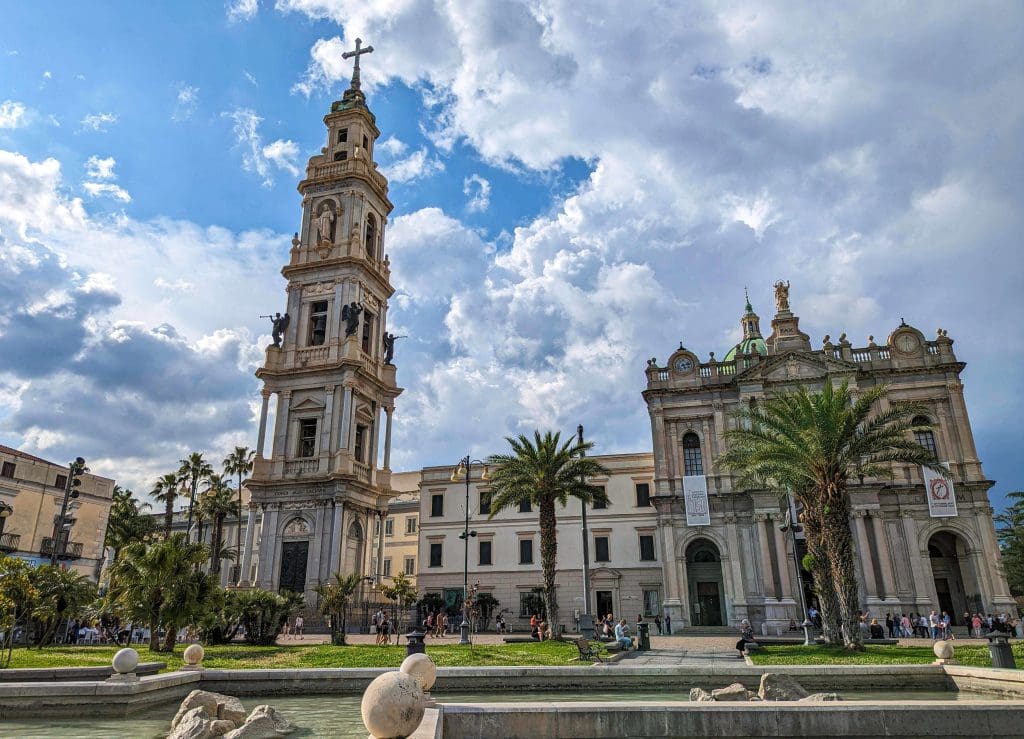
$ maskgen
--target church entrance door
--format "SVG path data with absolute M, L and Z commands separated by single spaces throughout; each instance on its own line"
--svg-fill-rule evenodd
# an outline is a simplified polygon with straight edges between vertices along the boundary
M 696 587 L 698 608 L 701 619 L 697 625 L 710 626 L 723 626 L 721 615 L 721 600 L 718 582 L 697 582 Z
M 279 581 L 279 590 L 286 590 L 297 593 L 303 593 L 305 589 L 309 541 L 294 541 L 282 543 L 282 557 Z
M 959 624 L 962 619 L 962 614 L 969 608 L 973 608 L 974 604 L 969 605 L 960 564 L 961 558 L 965 556 L 962 540 L 950 531 L 940 531 L 931 537 L 928 542 L 929 560 L 931 565 L 934 585 L 940 613 L 944 611 L 950 615 L 953 624 Z
M 723 626 L 726 621 L 723 608 L 724 588 L 720 553 L 716 545 L 708 539 L 699 538 L 687 545 L 685 558 L 686 562 L 687 585 L 690 607 L 690 623 L 699 626 Z

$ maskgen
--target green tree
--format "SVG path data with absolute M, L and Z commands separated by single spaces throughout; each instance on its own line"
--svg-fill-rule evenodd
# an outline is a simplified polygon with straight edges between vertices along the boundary
M 179 494 L 179 488 L 181 481 L 177 473 L 168 473 L 159 478 L 149 494 L 159 502 L 164 503 L 164 535 L 166 539 L 170 537 L 173 524 L 173 514 L 175 501 Z
M 143 512 L 151 507 L 148 503 L 141 503 L 134 498 L 134 494 L 131 490 L 115 485 L 104 541 L 104 548 L 109 548 L 113 550 L 112 562 L 116 561 L 121 550 L 130 543 L 142 540 L 144 536 L 152 532 L 156 528 L 152 517 Z
M 1019 599 L 1024 597 L 1024 491 L 1017 491 L 1008 493 L 1007 498 L 1011 503 L 1007 510 L 995 517 L 995 521 L 998 526 L 997 533 L 1000 545 L 1003 571 L 1013 595 Z
M 32 567 L 22 559 L 0 554 L 0 633 L 0 668 L 9 667 L 16 630 L 27 625 L 27 621 L 33 610 L 37 594 L 32 578 Z
M 474 609 L 479 617 L 479 631 L 487 631 L 494 609 L 498 607 L 500 603 L 491 593 L 485 592 L 479 592 L 474 599 Z
M 401 631 L 401 620 L 410 605 L 416 602 L 418 595 L 417 591 L 404 572 L 398 572 L 392 579 L 391 585 L 380 584 L 379 589 L 383 596 L 396 604 L 397 608 L 394 609 L 394 620 L 396 639 L 396 644 L 399 643 L 399 635 Z
M 856 554 L 849 525 L 850 503 L 848 492 L 849 476 L 890 477 L 892 463 L 920 464 L 946 475 L 935 456 L 912 439 L 909 432 L 928 428 L 914 424 L 912 418 L 927 412 L 917 404 L 894 403 L 877 413 L 874 408 L 887 393 L 886 385 L 870 387 L 854 397 L 846 380 L 837 388 L 828 380 L 821 391 L 813 393 L 804 387 L 770 397 L 763 404 L 737 412 L 738 426 L 725 434 L 730 449 L 718 460 L 726 468 L 738 471 L 740 485 L 769 486 L 791 491 L 805 509 L 804 525 L 809 542 L 814 542 L 827 563 L 827 571 L 835 592 L 846 649 L 863 650 L 858 620 L 859 597 L 855 566 Z
M 236 511 L 235 494 L 220 474 L 210 474 L 204 482 L 206 489 L 199 501 L 198 510 L 201 516 L 212 523 L 211 558 L 211 572 L 217 576 L 221 571 L 221 561 L 225 554 L 223 538 L 223 530 L 226 517 Z M 234 553 L 228 552 L 233 560 Z
M 516 438 L 506 437 L 513 453 L 491 456 L 487 461 L 496 467 L 490 478 L 492 490 L 490 519 L 501 510 L 528 502 L 539 511 L 541 561 L 544 587 L 544 598 L 552 634 L 558 634 L 558 607 L 555 594 L 555 574 L 557 562 L 557 533 L 556 504 L 566 505 L 570 497 L 578 499 L 583 503 L 608 502 L 604 488 L 585 482 L 588 477 L 608 474 L 608 470 L 592 458 L 583 455 L 594 446 L 592 442 L 580 444 L 573 438 L 562 443 L 559 432 L 535 432 L 533 441 L 522 434 Z
M 51 642 L 58 628 L 65 620 L 79 615 L 96 597 L 96 586 L 89 578 L 73 570 L 47 565 L 39 566 L 31 576 L 37 592 L 32 615 L 41 623 L 42 627 L 37 646 L 41 649 Z
M 335 573 L 334 578 L 318 586 L 316 591 L 320 597 L 319 607 L 321 612 L 328 617 L 331 633 L 332 644 L 340 646 L 346 646 L 347 610 L 360 586 L 363 578 L 358 574 L 343 576 L 339 573 Z
M 213 468 L 204 458 L 203 452 L 192 452 L 187 458 L 180 460 L 180 467 L 178 473 L 179 478 L 186 484 L 189 492 L 188 520 L 186 532 L 188 537 L 191 537 L 191 533 L 193 518 L 193 511 L 199 487 L 200 481 L 213 474 Z
M 199 615 L 202 605 L 202 598 L 209 593 L 208 584 L 201 578 L 206 576 L 195 569 L 207 559 L 208 548 L 201 544 L 187 542 L 185 535 L 180 533 L 153 544 L 135 543 L 128 546 L 112 569 L 112 584 L 107 596 L 123 615 L 124 619 L 146 624 L 150 630 L 150 651 L 173 651 L 173 633 L 168 634 L 169 647 L 160 645 L 158 632 L 161 627 L 166 627 L 170 633 Z
M 248 644 L 268 646 L 275 644 L 276 640 L 289 616 L 302 608 L 304 603 L 302 595 L 293 593 L 279 594 L 257 588 L 237 592 L 235 602 L 239 619 L 245 630 L 245 640 Z
M 223 461 L 224 475 L 237 475 L 237 491 L 238 495 L 237 504 L 237 522 L 235 548 L 235 562 L 240 561 L 241 555 L 242 507 L 242 486 L 243 478 L 251 472 L 254 464 L 255 452 L 243 446 L 236 446 L 233 451 Z

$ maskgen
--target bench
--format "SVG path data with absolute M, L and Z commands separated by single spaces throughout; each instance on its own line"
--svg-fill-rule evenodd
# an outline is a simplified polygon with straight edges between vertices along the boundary
M 580 660 L 586 660 L 591 662 L 596 661 L 600 663 L 606 662 L 595 650 L 588 639 L 584 637 L 580 637 L 572 640 L 578 651 Z

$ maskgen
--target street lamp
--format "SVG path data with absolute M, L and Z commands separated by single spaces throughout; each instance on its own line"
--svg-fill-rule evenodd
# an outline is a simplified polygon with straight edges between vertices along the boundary
M 808 612 L 805 598 L 802 571 L 798 555 L 796 534 L 804 529 L 802 525 L 793 520 L 793 504 L 789 493 L 787 491 L 787 509 L 784 524 L 778 527 L 781 532 L 790 532 L 793 550 L 793 559 L 797 580 L 797 586 L 801 607 L 803 620 L 801 624 L 805 635 L 804 646 L 813 646 L 809 628 L 813 625 L 808 616 Z
M 71 526 L 65 523 L 68 514 L 69 500 L 78 498 L 80 494 L 78 488 L 82 485 L 81 475 L 88 471 L 84 458 L 78 457 L 69 464 L 69 474 L 66 482 L 60 514 L 55 522 L 54 529 L 53 545 L 51 555 L 51 565 L 56 566 L 58 556 L 62 549 L 66 550 L 65 530 L 70 530 Z M 65 540 L 65 544 L 61 546 L 61 540 Z M 69 532 L 67 538 L 71 537 Z
M 459 482 L 465 479 L 465 523 L 464 532 L 458 536 L 464 541 L 464 585 L 462 603 L 462 621 L 460 625 L 460 639 L 459 644 L 466 645 L 470 644 L 468 614 L 468 544 L 470 537 L 476 537 L 478 532 L 469 530 L 470 507 L 469 500 L 471 473 L 472 464 L 480 464 L 483 468 L 480 480 L 485 481 L 490 480 L 488 464 L 479 460 L 474 460 L 468 455 L 460 460 L 458 466 L 454 469 L 450 478 L 452 482 Z
M 587 503 L 581 500 L 582 549 L 583 569 L 583 607 L 579 617 L 578 628 L 581 635 L 589 639 L 594 637 L 594 622 L 589 608 L 591 600 L 590 595 L 589 554 L 589 537 L 587 523 Z M 580 454 L 582 458 L 585 453 L 582 448 L 584 443 L 584 430 L 582 425 L 578 425 L 577 429 L 578 443 L 581 449 Z

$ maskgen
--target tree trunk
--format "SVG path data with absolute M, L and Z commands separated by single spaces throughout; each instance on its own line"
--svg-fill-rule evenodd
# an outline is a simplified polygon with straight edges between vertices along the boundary
M 855 568 L 855 555 L 849 523 L 849 506 L 847 501 L 842 500 L 838 502 L 830 502 L 828 511 L 823 518 L 823 538 L 828 544 L 828 554 L 829 568 L 838 603 L 844 643 L 847 649 L 854 651 L 863 651 L 863 646 L 859 623 L 859 592 Z
M 557 534 L 555 508 L 555 503 L 553 499 L 546 498 L 541 501 L 539 511 L 542 568 L 544 588 L 544 598 L 548 624 L 552 636 L 558 636 L 558 608 L 555 587 L 555 574 L 557 559 Z
M 223 533 L 224 514 L 218 514 L 214 525 L 212 541 L 211 564 L 211 574 L 219 575 L 221 571 L 221 560 L 219 555 L 221 547 L 221 540 Z
M 821 508 L 819 504 L 804 500 L 803 523 L 809 558 L 812 560 L 810 569 L 813 579 L 814 591 L 818 599 L 818 608 L 821 621 L 824 641 L 826 646 L 839 646 L 844 644 L 839 626 L 840 610 L 833 581 L 830 570 L 826 543 L 822 536 Z
M 167 491 L 167 499 L 165 503 L 165 522 L 164 529 L 166 538 L 170 537 L 173 524 L 173 518 L 174 496 L 172 491 Z
M 166 632 L 165 639 L 162 651 L 172 653 L 176 642 L 176 629 L 173 624 L 168 624 L 166 627 Z
M 198 478 L 193 478 L 190 490 L 188 513 L 188 518 L 186 530 L 186 543 L 191 540 L 191 527 L 193 519 L 193 509 L 198 486 Z
M 155 618 L 149 623 L 150 631 L 150 643 L 149 648 L 151 652 L 161 652 L 158 630 L 159 631 L 159 618 Z

